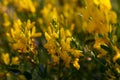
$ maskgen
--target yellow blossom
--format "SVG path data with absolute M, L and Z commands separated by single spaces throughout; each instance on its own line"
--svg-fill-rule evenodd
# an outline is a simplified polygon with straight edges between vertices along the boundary
M 12 0 L 4 0 L 3 3 L 6 7 L 11 1 Z
M 15 57 L 12 57 L 12 64 L 14 65 L 19 64 L 19 59 L 16 55 Z
M 60 53 L 60 57 L 64 62 L 65 67 L 67 67 L 67 69 L 70 65 L 71 60 L 72 60 L 68 53 L 66 52 L 68 51 L 60 51 L 59 55 Z
M 37 12 L 36 11 L 35 6 L 32 1 L 33 0 L 18 0 L 20 1 L 16 0 L 13 0 L 14 5 L 19 9 L 17 10 L 23 11 L 21 10 L 25 11 L 23 10 L 29 11 L 33 13 Z
M 23 23 L 22 24 L 21 20 L 17 19 L 19 20 L 14 21 L 13 28 L 11 28 L 11 32 L 9 33 L 7 33 L 8 39 L 11 39 L 8 41 L 12 42 L 10 43 L 11 47 L 15 50 L 18 50 L 18 52 L 26 52 L 24 53 L 31 51 L 33 51 L 33 47 L 34 49 L 35 47 L 34 43 L 35 44 L 34 38 L 37 37 L 41 36 L 41 33 L 36 33 L 36 27 L 34 26 L 34 22 L 30 23 L 32 22 L 29 20 L 27 22 Z
M 80 66 L 78 62 L 80 61 L 78 60 L 80 59 L 76 58 L 73 63 L 73 65 L 78 71 L 80 68 Z
M 42 25 L 41 22 L 40 18 L 39 21 L 41 26 L 39 27 L 44 31 L 46 31 L 47 27 L 45 26 L 49 26 L 49 23 L 52 22 L 53 19 L 56 20 L 60 19 L 59 18 L 58 12 L 59 12 L 56 6 L 54 6 L 50 3 L 49 3 L 47 4 L 46 4 L 40 12 L 41 12 L 42 16 L 42 22 L 43 20 L 42 24 L 43 23 Z M 43 25 L 44 23 L 46 25 Z
M 86 7 L 78 8 L 80 13 L 80 16 L 82 20 L 82 24 L 80 25 L 82 25 L 82 29 L 86 32 L 91 33 L 107 34 L 110 30 L 110 24 L 116 24 L 116 14 L 115 12 L 110 10 L 110 9 L 107 10 L 103 8 L 99 8 L 94 5 L 95 2 L 91 1 L 93 0 L 85 0 L 86 4 Z M 105 1 L 99 0 L 95 0 L 98 1 L 105 3 L 103 2 Z M 106 1 L 110 2 L 108 0 L 104 0 Z M 94 14 L 93 12 L 94 10 Z
M 117 23 L 117 15 L 114 11 L 110 11 L 109 10 L 108 15 L 105 16 L 108 16 L 109 23 L 110 22 L 114 24 Z
M 103 45 L 107 46 L 107 42 L 105 41 L 108 41 L 104 38 L 100 38 L 96 37 L 95 40 L 94 48 L 100 49 L 101 47 L 101 45 Z
M 48 16 L 48 15 L 52 8 L 52 5 L 51 4 L 47 4 L 47 6 L 43 8 L 43 10 L 41 12 L 43 15 L 44 13 L 43 17 Z
M 48 31 L 46 32 L 45 33 L 45 37 L 47 41 L 45 45 L 44 46 L 47 50 L 49 54 L 50 54 L 53 59 L 54 57 L 53 62 L 57 62 L 55 63 L 58 64 L 60 63 L 56 61 L 59 61 L 61 59 L 63 61 L 63 65 L 68 68 L 69 68 L 72 61 L 72 57 L 76 58 L 80 58 L 78 57 L 83 56 L 80 50 L 72 49 L 70 44 L 71 44 L 72 35 L 69 29 L 64 29 L 63 27 L 59 27 L 57 24 L 55 28 L 52 24 L 52 26 L 48 27 Z M 76 67 L 77 66 L 77 70 L 79 66 L 78 65 L 80 65 L 76 63 L 77 61 L 75 62 L 75 66 L 73 67 Z
M 9 19 L 9 16 L 5 13 L 3 14 L 4 18 L 4 21 L 3 26 L 8 27 L 12 24 L 11 23 Z
M 120 58 L 120 50 L 116 47 L 118 46 L 113 46 L 113 48 L 114 48 L 116 53 L 114 57 L 113 56 L 113 60 L 114 62 Z
M 2 53 L 1 56 L 2 59 L 7 66 L 10 62 L 10 57 L 8 53 Z
M 52 6 L 52 4 L 47 4 L 48 5 L 43 8 L 43 10 L 41 12 L 43 16 L 43 17 L 46 20 L 46 22 L 49 22 L 49 24 L 52 19 L 58 19 L 57 17 L 58 17 L 58 13 L 57 13 L 57 10 L 56 7 L 54 7 Z M 52 7 L 53 7 L 53 8 Z
M 71 52 L 75 58 L 79 58 L 80 56 L 84 56 L 83 55 L 80 50 L 77 50 L 71 49 Z
M 101 52 L 100 53 L 100 54 L 97 55 L 98 58 L 100 58 L 104 56 L 106 56 L 107 52 L 107 51 L 101 48 L 101 45 L 108 46 L 109 40 L 108 38 L 100 38 L 96 37 L 95 39 L 95 43 L 93 47 Z
M 56 48 L 57 46 L 55 42 L 57 41 L 55 41 L 51 39 L 51 40 L 44 45 L 45 49 L 46 47 L 50 55 L 51 54 L 55 54 L 56 52 Z
M 69 16 L 73 15 L 74 12 L 73 9 L 72 9 L 68 6 L 70 6 L 67 2 L 63 7 L 63 13 L 66 18 L 70 18 L 71 20 L 71 17 Z
M 54 64 L 59 64 L 59 57 L 54 55 L 51 56 Z
M 111 9 L 112 7 L 110 0 L 94 0 L 94 3 L 97 5 L 101 5 L 108 9 Z
M 103 34 L 108 32 L 109 31 L 109 27 L 108 27 L 106 22 L 105 24 L 106 20 L 104 14 L 104 13 L 94 6 L 93 2 L 89 0 L 86 0 L 86 8 L 80 8 L 80 14 L 83 16 L 81 16 L 83 23 L 82 27 L 84 28 L 82 29 L 90 33 L 99 33 Z M 93 12 L 94 10 L 94 14 Z

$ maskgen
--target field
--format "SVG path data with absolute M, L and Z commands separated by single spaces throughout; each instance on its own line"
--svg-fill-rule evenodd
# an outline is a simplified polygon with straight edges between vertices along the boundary
M 120 0 L 0 0 L 0 80 L 120 80 L 120 10 Z

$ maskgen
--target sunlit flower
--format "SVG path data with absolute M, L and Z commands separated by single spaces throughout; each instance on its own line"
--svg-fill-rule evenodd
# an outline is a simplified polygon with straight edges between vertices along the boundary
M 120 50 L 116 47 L 118 46 L 113 46 L 113 48 L 114 48 L 116 53 L 114 57 L 113 58 L 114 63 L 116 61 L 120 58 Z
M 20 1 L 17 0 L 13 0 L 14 5 L 19 9 L 17 10 L 24 11 L 29 11 L 33 13 L 37 12 L 36 11 L 36 9 L 35 5 L 34 5 L 32 0 L 18 0 Z
M 15 57 L 12 57 L 12 61 L 11 64 L 14 65 L 18 65 L 20 62 L 19 63 L 19 59 L 16 55 Z
M 43 16 L 44 19 L 49 19 L 45 22 L 49 21 L 51 21 L 53 19 L 57 19 L 58 17 L 58 13 L 56 7 L 53 7 L 52 4 L 47 4 L 42 10 L 41 12 Z M 49 23 L 50 23 L 51 22 L 49 22 Z
M 105 1 L 101 0 L 94 0 L 94 2 L 95 4 L 100 6 L 101 4 L 101 6 L 106 8 L 111 9 L 112 7 L 110 0 L 103 0 Z
M 56 64 L 59 64 L 62 59 L 64 66 L 68 68 L 72 62 L 72 57 L 76 58 L 80 58 L 78 57 L 83 56 L 80 50 L 72 49 L 70 44 L 71 42 L 72 36 L 71 32 L 67 29 L 65 29 L 62 27 L 58 28 L 60 27 L 56 24 L 57 27 L 53 27 L 56 25 L 53 24 L 52 26 L 48 27 L 48 31 L 46 32 L 45 33 L 45 37 L 47 41 L 45 45 L 44 46 L 47 50 L 50 55 L 51 53 L 52 57 L 54 56 L 53 62 L 56 62 Z M 78 69 L 78 66 L 79 64 L 76 65 L 76 62 L 74 67 Z M 60 61 L 58 62 L 55 61 Z
M 29 20 L 27 22 L 23 23 L 22 24 L 21 20 L 16 20 L 15 22 L 14 20 L 13 28 L 11 28 L 11 32 L 9 33 L 7 33 L 8 39 L 11 39 L 8 41 L 12 42 L 10 43 L 11 47 L 15 50 L 18 50 L 18 52 L 25 52 L 25 53 L 30 51 L 34 51 L 33 50 L 35 47 L 34 43 L 35 44 L 34 38 L 37 37 L 41 36 L 41 33 L 36 33 L 36 29 L 34 25 L 34 22 L 30 23 L 32 22 Z
M 69 79 L 72 79 L 76 76 L 70 76 L 75 73 L 73 68 L 79 71 L 80 67 L 87 68 L 87 72 L 92 71 L 92 67 L 98 67 L 97 69 L 101 69 L 102 66 L 108 67 L 108 74 L 105 70 L 109 77 L 113 77 L 113 73 L 109 75 L 109 70 L 115 70 L 115 74 L 120 72 L 118 61 L 120 59 L 119 32 L 119 26 L 117 20 L 117 14 L 112 8 L 110 0 L 0 0 L 0 61 L 0 80 L 2 74 L 3 79 L 13 79 L 17 80 L 18 79 L 23 80 L 30 79 L 26 75 L 34 77 L 31 75 L 31 71 L 36 74 L 36 70 L 40 69 L 40 77 L 43 78 L 49 77 L 55 79 L 59 78 L 64 79 L 63 77 L 69 77 Z M 48 72 L 55 69 L 50 76 L 46 76 L 45 74 L 47 69 L 48 74 L 52 72 Z M 57 75 L 53 73 L 59 71 Z M 86 77 L 86 73 L 82 75 Z M 87 66 L 85 60 L 87 60 Z M 99 64 L 99 68 L 96 64 Z M 63 75 L 67 72 L 68 74 Z M 74 78 L 77 80 L 79 78 Z M 81 63 L 83 66 L 80 66 Z M 118 64 L 117 67 L 115 64 Z M 114 69 L 113 66 L 116 66 Z M 38 37 L 42 36 L 42 37 L 40 38 Z M 83 52 L 80 50 L 84 50 Z
M 96 37 L 95 39 L 95 43 L 93 47 L 101 52 L 100 53 L 100 54 L 97 55 L 98 59 L 99 58 L 103 57 L 107 55 L 107 51 L 100 47 L 103 45 L 104 46 L 108 46 L 109 40 L 110 39 L 104 38 L 100 38 Z
M 9 16 L 5 13 L 3 14 L 4 20 L 3 26 L 8 27 L 12 24 L 11 23 L 9 19 Z
M 49 27 L 49 25 L 52 21 L 52 19 L 54 19 L 58 20 L 59 18 L 58 12 L 59 12 L 56 6 L 54 6 L 50 3 L 46 4 L 40 12 L 41 12 L 42 16 L 43 17 L 39 19 L 39 22 L 41 26 L 39 27 L 44 31 L 46 31 L 47 27 L 48 25 Z M 42 23 L 42 24 L 41 25 L 41 23 Z M 44 24 L 46 25 L 43 25 Z
M 12 0 L 4 0 L 3 3 L 6 7 L 11 1 Z
M 1 56 L 1 58 L 6 65 L 8 65 L 10 62 L 10 57 L 8 53 L 2 53 Z
M 86 6 L 87 7 L 78 9 L 80 10 L 80 14 L 82 19 L 82 27 L 84 31 L 91 33 L 92 33 L 107 34 L 110 30 L 110 28 L 111 24 L 115 24 L 116 22 L 116 13 L 114 13 L 114 12 L 110 10 L 100 9 L 94 5 L 93 1 L 89 0 L 86 0 Z M 101 1 L 102 3 L 102 1 L 100 0 L 95 0 L 97 1 Z M 104 0 L 106 1 L 107 1 L 109 0 Z M 103 3 L 105 2 L 103 1 L 103 2 Z M 115 17 L 112 17 L 113 16 Z
M 80 61 L 78 60 L 80 59 L 76 58 L 73 63 L 73 65 L 78 71 L 80 68 L 80 66 L 78 62 Z
M 58 64 L 59 64 L 59 57 L 55 55 L 51 55 L 53 62 L 55 65 Z

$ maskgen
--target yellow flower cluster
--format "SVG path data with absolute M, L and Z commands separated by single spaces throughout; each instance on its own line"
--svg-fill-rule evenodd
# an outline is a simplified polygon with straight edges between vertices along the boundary
M 2 34 L 7 38 L 9 46 L 12 51 L 16 51 L 19 53 L 30 53 L 37 54 L 37 51 L 36 46 L 37 42 L 35 39 L 36 37 L 40 37 L 43 32 L 42 38 L 45 37 L 45 39 L 46 40 L 42 39 L 43 41 L 39 42 L 42 43 L 43 42 L 44 46 L 43 48 L 46 48 L 50 56 L 53 63 L 53 64 L 57 65 L 61 64 L 68 68 L 72 64 L 78 71 L 80 67 L 80 57 L 84 55 L 83 54 L 80 49 L 85 49 L 80 44 L 76 44 L 77 42 L 74 44 L 77 45 L 77 48 L 72 46 L 71 42 L 73 38 L 77 36 L 73 33 L 78 34 L 82 31 L 85 38 L 87 34 L 92 35 L 95 41 L 92 46 L 89 47 L 92 49 L 96 49 L 101 53 L 97 55 L 97 58 L 106 57 L 104 56 L 109 55 L 107 50 L 104 49 L 100 46 L 102 45 L 106 47 L 112 46 L 112 47 L 115 51 L 116 55 L 114 56 L 113 57 L 113 62 L 118 61 L 116 60 L 120 58 L 120 51 L 117 45 L 115 44 L 113 45 L 109 37 L 108 38 L 108 33 L 111 33 L 111 38 L 115 40 L 114 42 L 118 42 L 114 31 L 116 30 L 115 25 L 117 22 L 117 17 L 116 13 L 112 10 L 112 6 L 110 0 L 3 0 L 1 1 L 0 2 L 0 28 L 4 28 L 4 33 L 0 32 L 0 36 Z M 9 64 L 10 62 L 9 56 L 9 52 L 7 53 L 2 53 L 1 58 L 4 62 L 5 64 Z M 18 64 L 19 58 L 14 56 L 11 60 L 13 64 Z M 32 57 L 28 55 L 26 58 L 30 59 Z M 83 43 L 85 46 L 89 46 L 89 44 Z M 78 39 L 78 43 L 79 43 L 83 42 L 79 40 Z M 30 60 L 34 61 L 35 57 Z M 36 27 L 38 29 L 36 32 Z M 63 15 L 62 17 L 59 15 Z M 1 43 L 1 39 L 0 37 L 0 41 Z M 98 36 L 101 35 L 102 37 Z M 45 40 L 46 42 L 44 45 Z
M 20 1 L 16 0 L 13 0 L 14 5 L 16 6 L 19 11 L 23 11 L 21 10 L 25 11 L 23 10 L 34 13 L 36 12 L 35 6 L 36 8 L 36 6 L 33 2 L 32 0 L 18 0 Z
M 116 17 L 117 19 L 116 14 L 116 13 L 112 11 L 111 10 L 111 5 L 109 0 L 102 1 L 100 0 L 95 0 L 93 1 L 89 0 L 85 0 L 86 4 L 86 7 L 80 8 L 79 7 L 80 11 L 80 16 L 81 16 L 83 23 L 83 27 L 82 25 L 83 30 L 88 32 L 91 33 L 95 33 L 99 34 L 97 33 L 103 34 L 107 34 L 110 30 L 110 28 L 111 24 L 115 24 L 116 22 Z
M 9 54 L 7 53 L 2 53 L 1 58 L 6 65 L 8 65 L 10 61 Z
M 10 33 L 5 34 L 8 36 L 8 39 L 10 42 L 11 47 L 15 50 L 19 50 L 17 51 L 23 53 L 31 52 L 36 53 L 34 52 L 35 46 L 35 42 L 34 38 L 37 37 L 41 36 L 41 33 L 36 33 L 36 27 L 34 26 L 34 22 L 30 23 L 32 22 L 29 20 L 26 22 L 22 23 L 20 19 L 14 21 L 13 28 L 11 28 Z
M 108 47 L 109 42 L 110 42 L 108 38 L 100 38 L 96 37 L 95 39 L 94 48 L 100 51 L 100 54 L 97 55 L 98 59 L 99 58 L 103 57 L 107 55 L 107 51 L 101 48 L 101 45 L 103 45 L 107 47 Z
M 100 6 L 103 7 L 104 7 L 110 10 L 112 7 L 111 2 L 110 4 L 110 0 L 103 0 L 105 1 L 101 0 L 94 0 L 94 2 L 95 4 Z
M 70 31 L 71 30 L 65 29 L 64 28 L 59 26 L 60 25 L 56 23 L 56 25 L 53 25 L 49 26 L 47 32 L 45 32 L 45 37 L 47 41 L 47 42 L 44 46 L 47 50 L 50 55 L 51 55 L 53 63 L 57 64 L 61 64 L 60 63 L 62 59 L 64 65 L 66 66 L 64 67 L 69 67 L 72 62 L 73 64 L 73 66 L 78 69 L 80 68 L 79 61 L 80 56 L 84 56 L 83 55 L 80 50 L 74 49 L 71 47 L 70 42 L 71 44 L 72 35 Z
M 72 30 L 80 32 L 81 30 L 85 30 L 83 31 L 86 32 L 98 34 L 98 33 L 101 34 L 107 34 L 110 30 L 111 25 L 116 23 L 117 22 L 116 19 L 117 18 L 116 13 L 110 8 L 112 8 L 111 5 L 110 0 L 104 0 L 106 1 L 98 0 L 85 0 L 81 1 L 77 0 L 72 0 L 70 1 L 60 1 L 62 5 L 62 6 L 59 7 L 59 6 L 54 3 L 54 5 L 52 2 L 46 3 L 46 6 L 44 6 L 41 12 L 42 16 L 42 18 L 39 18 L 38 21 L 40 23 L 41 27 L 41 29 L 45 31 L 46 27 L 44 25 L 48 26 L 51 21 L 52 18 L 55 18 L 59 20 L 57 21 L 61 21 L 59 15 L 62 14 L 63 14 L 63 15 L 66 19 L 66 24 L 70 26 L 75 25 L 75 28 Z M 84 6 L 80 5 L 80 3 L 83 3 Z M 75 15 L 74 16 L 74 17 L 71 16 Z M 56 2 L 57 4 L 57 1 Z
M 113 58 L 114 63 L 116 60 L 120 58 L 120 50 L 116 47 L 118 46 L 114 46 L 114 48 L 116 52 L 115 56 Z
M 5 65 L 7 65 L 11 64 L 12 65 L 16 65 L 20 63 L 19 58 L 18 56 L 15 56 L 10 59 L 10 54 L 8 53 L 2 53 L 1 55 L 1 59 Z

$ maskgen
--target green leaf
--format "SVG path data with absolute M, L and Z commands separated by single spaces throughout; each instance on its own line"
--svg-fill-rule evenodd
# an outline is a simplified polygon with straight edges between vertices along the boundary
M 105 51 L 111 52 L 112 51 L 109 47 L 104 45 L 100 45 L 102 49 L 107 50 Z

